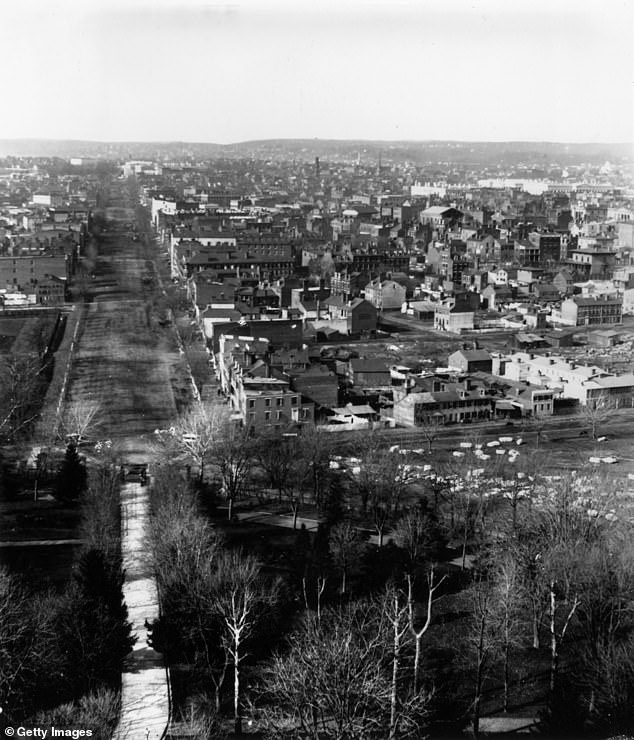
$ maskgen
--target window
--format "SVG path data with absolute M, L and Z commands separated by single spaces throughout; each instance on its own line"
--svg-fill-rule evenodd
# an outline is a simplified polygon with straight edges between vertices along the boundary
M 268 407 L 272 406 L 271 405 L 271 400 L 272 399 L 269 398 L 265 399 L 265 405 Z
M 253 399 L 249 399 L 248 403 L 248 407 L 250 408 L 254 408 L 255 406 L 255 400 Z
M 303 408 L 301 414 L 303 419 L 308 418 L 308 411 L 310 411 L 306 408 Z
M 291 404 L 294 406 L 296 406 L 298 402 L 298 398 L 297 396 L 293 396 L 292 398 L 291 396 Z
M 283 397 L 280 397 L 276 398 L 276 405 L 278 406 L 282 406 L 284 402 L 284 398 Z
M 277 410 L 276 415 L 277 420 L 280 420 L 282 416 L 282 412 Z
M 249 413 L 249 422 L 252 423 L 255 421 L 255 413 Z
M 265 420 L 268 421 L 271 419 L 271 412 L 267 411 L 266 413 L 265 411 Z

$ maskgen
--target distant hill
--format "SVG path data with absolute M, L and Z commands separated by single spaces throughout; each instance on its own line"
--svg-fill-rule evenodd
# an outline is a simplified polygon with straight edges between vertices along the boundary
M 224 145 L 200 142 L 104 142 L 73 140 L 18 139 L 12 140 L 0 140 L 0 156 L 69 157 L 95 157 L 113 159 L 176 159 L 194 157 L 202 160 L 217 157 L 255 157 L 265 159 L 269 157 L 304 160 L 311 160 L 317 157 L 349 160 L 358 157 L 376 160 L 382 155 L 384 161 L 411 161 L 416 163 L 461 164 L 484 165 L 498 163 L 510 165 L 521 163 L 537 166 L 554 162 L 563 165 L 585 162 L 593 164 L 606 162 L 634 162 L 634 147 L 627 143 L 605 144 L 595 143 L 519 142 L 400 141 L 309 139 L 277 139 L 246 141 Z

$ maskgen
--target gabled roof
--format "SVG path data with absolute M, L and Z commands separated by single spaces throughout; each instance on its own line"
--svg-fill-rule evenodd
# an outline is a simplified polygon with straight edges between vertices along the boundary
M 457 350 L 454 354 L 458 354 L 468 361 L 487 361 L 491 360 L 491 355 L 485 350 Z
M 389 370 L 387 363 L 382 360 L 370 358 L 371 359 L 355 358 L 350 360 L 351 367 L 354 372 L 382 372 L 388 374 Z

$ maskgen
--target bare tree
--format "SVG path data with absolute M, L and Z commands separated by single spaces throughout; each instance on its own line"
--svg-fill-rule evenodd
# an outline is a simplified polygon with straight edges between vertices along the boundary
M 29 615 L 28 601 L 24 592 L 14 577 L 4 567 L 0 567 L 0 692 L 6 705 L 11 703 L 11 699 L 18 699 L 26 677 L 33 668 L 34 654 L 37 630 Z
M 329 533 L 329 547 L 335 566 L 339 571 L 341 575 L 340 593 L 345 596 L 347 589 L 347 579 L 351 568 L 360 560 L 364 547 L 363 541 L 357 529 L 348 519 L 332 527 Z
M 392 534 L 394 542 L 407 553 L 407 571 L 413 574 L 417 567 L 432 557 L 439 543 L 439 533 L 436 521 L 424 505 L 420 505 L 404 513 L 396 522 L 393 528 Z
M 522 605 L 522 601 L 519 583 L 518 567 L 512 556 L 507 554 L 502 556 L 501 561 L 494 563 L 493 580 L 494 597 L 498 602 L 497 619 L 499 626 L 500 647 L 502 652 L 503 692 L 503 708 L 506 713 L 509 708 L 511 656 L 511 651 L 519 642 L 520 617 Z
M 431 625 L 432 615 L 432 608 L 434 601 L 434 595 L 445 579 L 445 575 L 437 582 L 435 582 L 435 573 L 433 565 L 429 570 L 427 576 L 427 596 L 425 618 L 422 624 L 418 623 L 416 608 L 414 597 L 414 586 L 412 573 L 408 573 L 406 577 L 407 581 L 407 598 L 408 624 L 409 630 L 415 642 L 415 651 L 413 673 L 413 691 L 415 695 L 419 692 L 420 664 L 422 649 L 422 640 Z
M 379 548 L 383 545 L 384 534 L 389 521 L 397 517 L 405 493 L 410 485 L 420 479 L 420 468 L 411 457 L 395 454 L 386 449 L 379 438 L 372 435 L 366 441 L 366 445 L 362 452 L 358 474 L 354 478 L 354 486 L 359 494 L 362 514 L 369 515 L 378 538 Z
M 522 420 L 522 426 L 525 432 L 530 433 L 534 433 L 535 437 L 535 448 L 539 449 L 544 436 L 544 432 L 547 426 L 547 422 L 550 417 L 538 412 L 536 412 Z
M 473 657 L 474 667 L 474 696 L 472 704 L 472 726 L 474 737 L 478 737 L 481 712 L 481 704 L 485 681 L 499 647 L 499 635 L 497 630 L 495 597 L 491 586 L 482 575 L 477 574 L 468 592 L 468 598 L 470 602 L 471 620 L 467 634 L 467 644 Z
M 433 444 L 438 437 L 442 426 L 438 417 L 434 415 L 424 416 L 416 428 L 420 432 L 427 445 L 428 451 L 430 454 L 433 448 Z
M 96 434 L 103 425 L 101 404 L 94 401 L 78 399 L 70 402 L 65 409 L 62 427 L 64 434 L 68 437 L 72 438 L 73 444 L 79 445 Z
M 0 358 L 0 376 L 2 380 L 0 387 L 0 436 L 10 441 L 14 440 L 21 434 L 37 419 L 39 411 L 39 395 L 44 382 L 41 374 L 42 366 L 40 359 L 33 355 L 14 355 Z
M 390 688 L 390 715 L 388 733 L 389 740 L 394 740 L 398 736 L 399 722 L 399 674 L 401 669 L 403 645 L 403 640 L 409 629 L 408 604 L 402 602 L 401 595 L 397 589 L 389 588 L 384 596 L 383 605 L 384 614 L 392 629 L 392 672 Z
M 278 492 L 278 500 L 280 504 L 285 497 L 292 508 L 293 516 L 293 527 L 295 530 L 300 506 L 303 501 L 303 492 L 305 484 L 312 474 L 311 464 L 312 460 L 306 456 L 303 449 L 302 438 L 297 435 L 289 435 L 281 434 L 277 430 L 267 435 L 263 435 L 257 444 L 256 451 L 257 459 L 268 480 L 269 485 Z
M 600 435 L 600 431 L 613 420 L 616 407 L 615 402 L 606 397 L 601 397 L 593 401 L 589 400 L 587 404 L 580 409 L 580 413 L 581 419 L 589 426 L 590 435 L 592 440 L 596 440 Z
M 231 423 L 229 410 L 225 407 L 197 403 L 186 413 L 179 418 L 175 425 L 165 430 L 155 430 L 155 440 L 160 452 L 169 454 L 174 458 L 188 461 L 198 469 L 198 479 L 201 484 L 204 480 L 206 466 L 212 459 L 214 448 L 222 439 Z
M 223 643 L 233 665 L 233 689 L 234 731 L 238 735 L 242 732 L 241 685 L 241 663 L 245 657 L 244 643 L 254 630 L 259 611 L 266 605 L 270 605 L 276 598 L 275 587 L 271 587 L 263 581 L 259 562 L 253 557 L 238 551 L 229 551 L 223 550 L 216 564 L 217 589 L 214 598 L 217 610 L 223 619 L 225 631 Z
M 298 731 L 309 738 L 349 738 L 353 740 L 364 740 L 388 729 L 390 682 L 386 667 L 389 651 L 386 635 L 386 623 L 375 602 L 357 601 L 326 612 L 319 623 L 308 611 L 290 639 L 288 650 L 275 656 L 266 670 L 263 691 L 265 720 L 269 727 Z
M 246 492 L 251 474 L 252 452 L 248 437 L 248 431 L 231 424 L 227 424 L 222 432 L 220 437 L 213 447 L 212 459 L 218 469 L 222 485 L 222 492 L 228 503 L 228 520 L 232 519 L 234 503 Z

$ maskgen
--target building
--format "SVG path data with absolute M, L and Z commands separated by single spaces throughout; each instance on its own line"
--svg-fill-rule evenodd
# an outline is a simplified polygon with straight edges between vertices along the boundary
M 240 416 L 243 424 L 255 433 L 267 428 L 288 428 L 295 425 L 314 424 L 314 404 L 303 399 L 301 394 L 290 390 L 288 382 L 274 378 L 255 378 L 243 377 L 242 382 L 238 382 L 231 396 L 233 408 Z
M 421 224 L 427 224 L 435 228 L 439 228 L 443 229 L 448 228 L 455 224 L 459 224 L 464 214 L 456 208 L 444 206 L 432 206 L 420 212 L 420 220 Z
M 514 384 L 506 391 L 505 400 L 520 410 L 522 416 L 552 416 L 554 409 L 554 400 L 559 391 L 547 387 L 528 384 Z
M 623 300 L 621 296 L 599 296 L 585 297 L 575 296 L 562 302 L 561 307 L 561 317 L 562 323 L 575 326 L 599 324 L 620 324 L 622 319 Z
M 450 298 L 436 305 L 434 315 L 434 328 L 443 331 L 458 333 L 474 329 L 475 316 L 475 312 L 471 307 L 469 303 L 459 298 Z
M 56 256 L 50 255 L 34 255 L 30 256 L 14 256 L 0 257 L 0 286 L 21 290 L 25 292 L 36 293 L 39 283 L 45 281 L 48 287 L 43 291 L 42 295 L 59 295 L 59 289 L 50 282 L 53 278 L 66 281 L 69 276 L 69 258 L 65 255 Z
M 386 362 L 382 360 L 376 359 L 353 358 L 346 363 L 342 363 L 346 378 L 350 384 L 356 387 L 382 387 L 391 385 L 391 377 L 390 370 Z
M 521 265 L 538 265 L 540 261 L 540 253 L 539 246 L 534 244 L 526 239 L 516 239 L 514 243 L 514 258 Z
M 378 278 L 369 282 L 365 287 L 364 295 L 366 300 L 374 306 L 379 311 L 394 309 L 400 310 L 406 298 L 406 288 L 393 280 L 382 280 Z
M 302 371 L 290 371 L 291 383 L 291 389 L 300 393 L 302 397 L 312 402 L 318 407 L 332 408 L 338 404 L 339 388 L 339 382 L 335 373 L 322 364 L 315 364 Z
M 560 260 L 561 256 L 561 237 L 559 234 L 538 232 L 531 232 L 528 236 L 528 241 L 539 248 L 539 262 L 556 262 Z
M 314 423 L 314 404 L 302 398 L 301 392 L 291 391 L 289 380 L 271 376 L 270 368 L 267 362 L 270 345 L 268 341 L 251 336 L 242 336 L 223 334 L 219 341 L 219 349 L 216 359 L 216 370 L 221 390 L 228 398 L 237 419 L 254 433 L 267 428 L 285 428 L 308 423 Z
M 492 357 L 486 350 L 466 350 L 462 349 L 450 354 L 447 361 L 448 367 L 453 368 L 463 373 L 468 374 L 476 372 L 481 372 L 490 373 L 492 369 Z
M 358 297 L 367 283 L 370 276 L 364 273 L 355 273 L 344 271 L 337 271 L 330 277 L 330 285 L 331 295 L 342 295 L 347 300 L 353 298 Z
M 619 376 L 609 373 L 597 366 L 580 365 L 573 361 L 568 362 L 560 357 L 517 352 L 508 356 L 493 356 L 493 374 L 512 382 L 540 386 L 557 391 L 555 398 L 571 399 L 576 400 L 581 406 L 593 408 L 599 405 L 609 403 L 619 407 L 632 407 L 634 398 L 634 375 L 630 374 Z
M 393 417 L 396 424 L 411 427 L 423 426 L 431 424 L 441 424 L 467 422 L 475 420 L 485 420 L 490 418 L 492 409 L 491 398 L 482 387 L 472 388 L 470 381 L 466 381 L 462 384 L 451 384 L 450 389 L 436 392 L 422 392 L 410 393 L 394 403 L 393 412 Z
M 616 251 L 596 245 L 587 248 L 570 250 L 568 259 L 566 261 L 570 269 L 581 275 L 585 278 L 609 278 L 613 273 L 616 263 Z
M 374 333 L 377 329 L 378 313 L 376 308 L 371 303 L 364 299 L 358 298 L 346 301 L 342 295 L 335 295 L 326 299 L 323 305 L 328 314 L 328 322 L 332 328 L 336 328 L 339 332 L 355 336 Z

